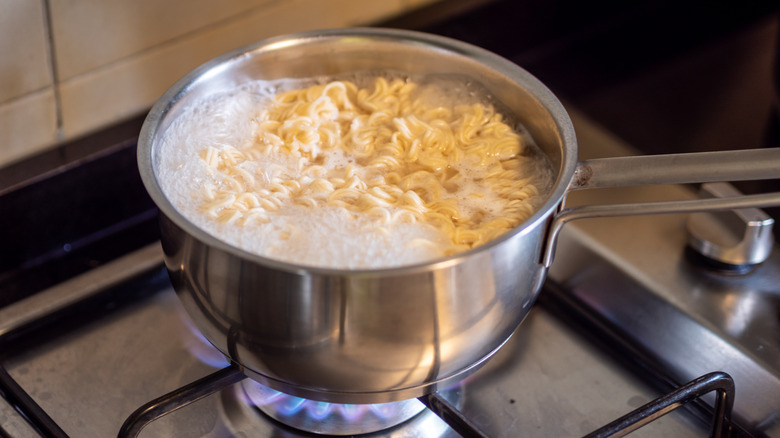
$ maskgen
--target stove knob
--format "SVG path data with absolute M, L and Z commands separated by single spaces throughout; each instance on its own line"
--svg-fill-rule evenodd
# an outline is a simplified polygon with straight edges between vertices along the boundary
M 688 246 L 695 251 L 695 258 L 705 262 L 709 267 L 722 271 L 740 274 L 746 273 L 769 257 L 774 241 L 772 229 L 775 220 L 757 207 L 719 212 L 695 213 L 688 216 L 687 223 L 689 234 Z M 728 197 L 743 195 L 729 183 L 710 183 L 701 185 L 700 198 Z

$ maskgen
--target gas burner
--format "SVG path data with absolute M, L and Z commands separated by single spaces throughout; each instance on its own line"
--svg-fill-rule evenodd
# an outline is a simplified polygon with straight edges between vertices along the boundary
M 392 427 L 408 420 L 422 411 L 425 407 L 419 400 L 413 399 L 386 403 L 364 404 L 342 404 L 323 402 L 305 399 L 274 390 L 249 379 L 245 379 L 241 385 L 246 400 L 268 416 L 291 427 L 319 434 L 342 435 L 364 434 Z
M 426 437 L 440 437 L 449 427 L 435 414 L 427 410 L 425 405 L 418 398 L 385 403 L 361 404 L 330 403 L 297 397 L 265 386 L 250 378 L 246 378 L 228 390 L 222 391 L 224 409 L 233 423 L 256 420 L 266 422 L 268 417 L 296 431 L 325 435 L 339 436 L 373 434 L 382 431 L 389 431 L 389 437 L 397 436 L 390 430 L 406 422 L 416 424 L 408 426 L 416 431 L 422 425 Z M 202 362 L 217 368 L 227 367 L 230 363 L 221 353 L 210 345 L 206 339 L 196 328 L 189 317 L 180 306 L 175 306 L 189 336 L 182 336 L 187 341 L 187 349 Z M 440 392 L 441 397 L 454 406 L 461 407 L 462 389 L 455 388 Z
M 221 403 L 225 418 L 237 430 L 252 430 L 253 426 L 259 430 L 268 422 L 268 417 L 285 426 L 289 437 L 308 436 L 312 433 L 320 435 L 343 436 L 366 435 L 391 438 L 406 436 L 411 429 L 417 436 L 440 437 L 445 435 L 449 429 L 446 423 L 417 399 L 412 399 L 385 403 L 363 404 L 343 404 L 323 402 L 301 398 L 271 389 L 250 379 L 245 379 L 241 383 L 222 393 Z M 441 396 L 451 404 L 461 407 L 463 389 L 457 386 L 440 392 Z

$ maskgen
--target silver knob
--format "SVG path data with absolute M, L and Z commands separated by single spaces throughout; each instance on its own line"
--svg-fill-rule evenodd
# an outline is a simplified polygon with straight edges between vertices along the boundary
M 769 258 L 774 241 L 772 229 L 775 220 L 756 207 L 744 209 L 692 214 L 688 216 L 687 223 L 689 234 L 689 246 L 701 255 L 727 270 L 745 272 Z M 710 183 L 701 185 L 700 198 L 728 197 L 741 196 L 740 192 L 729 183 Z

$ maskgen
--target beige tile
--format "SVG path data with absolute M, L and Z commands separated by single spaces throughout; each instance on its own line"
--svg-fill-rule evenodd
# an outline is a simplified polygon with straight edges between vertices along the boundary
M 0 0 L 0 103 L 8 101 L 51 85 L 51 78 L 46 46 L 45 22 L 41 1 Z
M 56 120 L 53 88 L 48 88 L 43 90 L 29 94 L 21 98 L 0 105 L 0 167 L 53 146 L 56 141 Z
M 66 80 L 75 76 L 193 32 L 218 23 L 238 17 L 273 0 L 124 0 L 120 1 L 90 0 L 51 1 L 52 27 L 60 79 Z
M 357 0 L 288 0 L 271 4 L 266 8 L 245 14 L 239 18 L 188 36 L 86 74 L 64 81 L 60 88 L 63 118 L 63 128 L 66 139 L 77 137 L 111 123 L 134 116 L 148 109 L 160 95 L 177 80 L 202 63 L 229 50 L 275 35 L 319 28 L 366 24 L 396 14 L 401 6 L 400 0 L 394 1 L 369 2 Z

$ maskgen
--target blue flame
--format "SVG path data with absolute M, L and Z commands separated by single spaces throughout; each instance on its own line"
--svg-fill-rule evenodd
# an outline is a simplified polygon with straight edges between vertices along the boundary
M 358 421 L 362 417 L 365 412 L 367 408 L 365 405 L 342 404 L 337 406 L 339 407 L 342 415 L 348 422 L 353 422 Z
M 185 323 L 187 331 L 184 337 L 187 349 L 200 361 L 214 368 L 220 369 L 229 366 L 230 362 L 218 349 L 213 346 L 197 328 L 181 306 L 177 307 L 181 320 Z
M 318 421 L 322 420 L 326 418 L 332 413 L 334 408 L 334 404 L 326 402 L 316 402 L 312 401 L 308 406 L 308 413 L 312 419 Z
M 369 405 L 370 410 L 378 417 L 383 418 L 390 418 L 395 412 L 395 410 L 392 403 L 378 403 Z
M 287 396 L 285 397 L 279 397 L 279 401 L 276 405 L 278 410 L 280 414 L 287 416 L 295 415 L 306 407 L 304 405 L 308 400 L 301 398 L 293 396 Z
M 278 415 L 291 417 L 297 415 L 305 415 L 312 420 L 318 422 L 333 416 L 338 416 L 349 422 L 357 422 L 366 415 L 384 419 L 392 418 L 397 412 L 398 407 L 396 403 L 354 404 L 341 404 L 310 400 L 290 395 L 264 386 L 256 382 L 247 380 L 244 385 L 245 393 L 250 403 L 258 407 L 271 407 Z
M 246 382 L 250 384 L 244 386 L 249 403 L 257 406 L 261 406 L 278 403 L 282 401 L 276 402 L 288 396 L 283 393 L 261 385 L 254 382 Z

